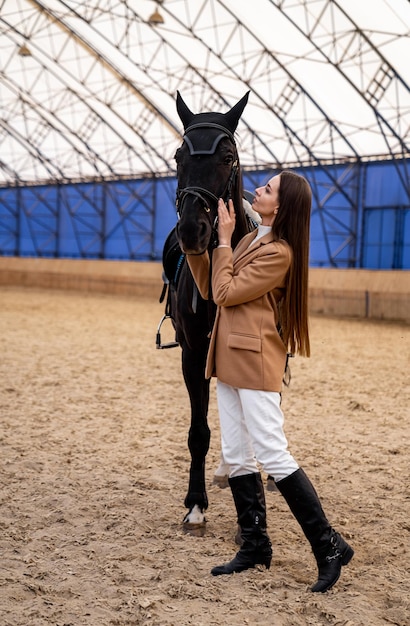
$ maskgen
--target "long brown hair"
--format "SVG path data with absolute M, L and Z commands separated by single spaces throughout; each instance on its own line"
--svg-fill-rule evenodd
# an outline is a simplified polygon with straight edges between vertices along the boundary
M 284 342 L 290 352 L 299 354 L 303 356 L 310 356 L 310 347 L 308 321 L 308 280 L 309 258 L 310 221 L 312 194 L 308 181 L 302 176 L 290 171 L 285 170 L 280 173 L 279 198 L 279 208 L 272 227 L 275 238 L 283 239 L 292 247 L 293 258 L 289 272 L 286 294 L 281 304 L 281 323 Z

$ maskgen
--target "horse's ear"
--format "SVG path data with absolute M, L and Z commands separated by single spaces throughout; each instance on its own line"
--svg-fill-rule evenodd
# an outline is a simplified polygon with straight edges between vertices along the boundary
M 194 114 L 188 107 L 184 101 L 179 91 L 177 91 L 176 106 L 178 114 L 182 122 L 185 130 L 191 122 L 194 116 Z
M 248 101 L 250 91 L 249 90 L 235 106 L 228 112 L 224 115 L 227 125 L 228 129 L 233 133 L 234 133 L 237 127 L 239 120 Z

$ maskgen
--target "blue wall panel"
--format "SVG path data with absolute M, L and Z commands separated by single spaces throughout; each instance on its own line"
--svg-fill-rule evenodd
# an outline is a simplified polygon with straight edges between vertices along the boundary
M 392 162 L 367 164 L 365 190 L 363 202 L 362 266 L 371 269 L 410 269 L 410 242 L 409 161 L 405 162 L 395 166 Z
M 56 202 L 57 188 L 49 186 L 43 186 L 39 187 L 31 187 L 21 188 L 18 195 L 19 199 L 19 206 L 18 219 L 19 227 L 17 235 L 17 248 L 21 256 L 55 256 L 57 248 L 57 232 L 58 214 Z
M 177 219 L 175 204 L 176 182 L 174 178 L 158 180 L 157 201 L 157 205 L 158 209 L 155 214 L 153 252 L 153 260 L 162 260 L 162 251 L 165 239 L 176 223 Z
M 402 269 L 410 269 L 410 209 L 406 209 L 404 212 L 403 224 L 403 228 L 405 235 L 405 241 L 403 246 L 402 259 Z
M 123 259 L 161 261 L 163 244 L 167 235 L 176 223 L 175 199 L 176 181 L 174 177 L 133 180 L 101 181 L 74 184 L 0 188 L 0 255 L 16 256 Z M 313 194 L 310 262 L 312 266 L 357 267 L 380 269 L 410 269 L 410 233 L 409 160 L 399 163 L 391 161 L 345 164 L 322 167 L 294 168 L 309 180 Z M 267 182 L 276 170 L 244 171 L 244 188 L 251 191 Z

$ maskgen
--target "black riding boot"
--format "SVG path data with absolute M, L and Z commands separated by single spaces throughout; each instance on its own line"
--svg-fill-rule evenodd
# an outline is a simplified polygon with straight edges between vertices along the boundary
M 347 565 L 353 556 L 354 551 L 339 534 L 330 525 L 324 513 L 318 496 L 311 482 L 302 469 L 298 469 L 288 477 L 276 483 L 279 490 L 284 497 L 291 510 L 311 545 L 318 567 L 318 580 L 310 589 L 314 592 L 324 592 L 328 590 L 336 583 L 340 576 L 342 566 Z
M 225 574 L 230 574 L 252 568 L 259 563 L 269 569 L 272 556 L 272 550 L 270 541 L 266 531 L 266 507 L 263 483 L 259 472 L 246 475 L 230 478 L 229 482 L 237 512 L 238 522 L 242 530 L 242 546 L 233 559 L 228 563 L 212 568 L 211 573 L 215 576 Z

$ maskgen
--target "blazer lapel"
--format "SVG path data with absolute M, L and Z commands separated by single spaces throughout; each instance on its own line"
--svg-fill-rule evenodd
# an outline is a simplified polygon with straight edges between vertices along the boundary
M 250 253 L 252 253 L 256 250 L 262 245 L 269 243 L 273 241 L 273 234 L 271 231 L 259 239 L 255 244 L 251 245 L 252 241 L 256 238 L 257 230 L 255 231 L 243 237 L 233 252 L 233 261 L 236 262 L 236 261 Z

